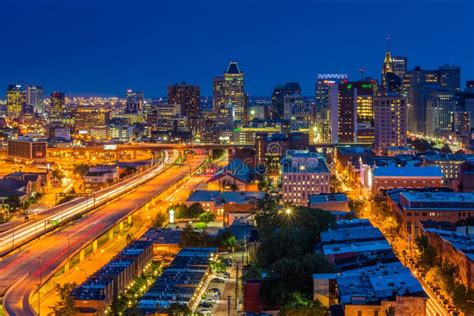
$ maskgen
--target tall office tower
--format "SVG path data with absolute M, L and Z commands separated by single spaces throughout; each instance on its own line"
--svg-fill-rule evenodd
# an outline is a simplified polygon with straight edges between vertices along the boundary
M 44 98 L 44 92 L 42 87 L 37 85 L 28 85 L 26 88 L 26 105 L 32 107 L 34 112 L 39 114 L 43 114 L 45 112 L 44 101 L 43 96 Z
M 216 76 L 212 82 L 212 107 L 217 117 L 218 122 L 227 121 L 229 117 L 229 110 L 227 107 L 227 103 L 225 99 L 225 82 L 224 77 L 220 76 Z
M 381 84 L 381 92 L 384 93 L 394 93 L 392 92 L 400 93 L 402 88 L 402 78 L 396 73 L 402 73 L 407 71 L 403 71 L 403 68 L 406 67 L 406 59 L 404 63 L 403 59 L 398 59 L 396 64 L 394 59 L 391 55 L 390 51 L 387 51 L 384 59 L 382 67 Z M 397 69 L 394 68 L 397 67 Z
M 364 143 L 373 143 L 374 137 L 373 90 L 374 88 L 372 83 L 362 82 L 345 82 L 338 85 L 337 110 L 338 108 L 338 142 L 345 143 L 361 142 Z
M 451 122 L 452 114 L 455 110 L 456 106 L 456 95 L 454 91 L 442 89 L 438 89 L 431 92 L 428 98 L 426 108 L 426 134 L 431 136 L 435 136 L 440 135 L 444 132 L 450 131 L 452 126 Z
M 11 118 L 18 118 L 21 114 L 25 105 L 25 93 L 22 89 L 21 85 L 17 84 L 10 84 L 7 89 L 6 101 L 7 107 L 7 116 Z
M 398 76 L 402 81 L 405 76 L 407 72 L 407 57 L 399 56 L 395 56 L 392 58 L 393 64 L 393 73 Z
M 55 91 L 55 92 L 51 93 L 50 99 L 50 103 L 49 114 L 50 118 L 57 119 L 61 117 L 65 109 L 65 97 L 64 93 Z
M 385 57 L 382 66 L 381 85 L 382 91 L 386 91 L 387 87 L 387 75 L 390 73 L 394 74 L 393 65 L 393 59 L 391 55 L 390 51 L 386 51 Z
M 330 92 L 331 88 L 340 83 L 348 80 L 348 74 L 318 74 L 315 85 L 316 112 L 315 115 L 317 132 L 319 141 L 325 143 L 331 143 L 336 142 L 332 134 L 331 114 L 338 114 L 331 112 Z M 337 106 L 336 108 L 335 107 L 337 113 Z
M 424 70 L 417 66 L 410 73 L 410 91 L 408 101 L 409 105 L 408 120 L 408 131 L 422 134 L 426 134 L 426 106 L 429 95 L 433 91 L 439 89 L 438 80 L 438 70 Z
M 181 113 L 185 116 L 189 118 L 198 118 L 201 116 L 200 99 L 200 90 L 199 86 L 187 84 L 183 82 L 184 83 L 179 83 L 168 86 L 168 104 L 179 104 L 181 107 Z
M 389 95 L 374 96 L 374 111 L 375 133 L 375 140 L 374 147 L 377 152 L 380 153 L 384 152 L 389 146 L 406 146 L 407 142 L 407 101 L 405 97 L 400 95 Z
M 231 61 L 229 64 L 227 69 L 224 74 L 225 86 L 224 93 L 226 102 L 228 106 L 231 111 L 233 121 L 246 121 L 247 105 L 247 97 L 245 93 L 244 84 L 244 74 L 239 68 L 237 62 Z
M 314 108 L 310 102 L 306 102 L 302 96 L 298 94 L 293 94 L 291 95 L 286 95 L 284 98 L 284 119 L 290 121 L 290 129 L 293 130 L 308 129 L 313 125 L 314 121 Z
M 144 93 L 142 92 L 138 92 L 131 90 L 133 89 L 128 89 L 126 93 L 126 105 L 125 112 L 128 113 L 139 113 L 143 112 L 144 104 Z
M 438 68 L 438 82 L 441 88 L 458 92 L 461 91 L 461 69 L 459 66 L 446 64 Z
M 285 96 L 297 95 L 301 95 L 301 89 L 299 83 L 293 82 L 289 82 L 284 85 L 279 85 L 274 88 L 272 95 L 272 119 L 279 120 L 284 119 L 284 100 Z
M 452 123 L 452 131 L 456 133 L 457 134 L 466 134 L 470 132 L 471 128 L 471 113 L 467 111 L 454 111 L 452 114 L 451 125 Z

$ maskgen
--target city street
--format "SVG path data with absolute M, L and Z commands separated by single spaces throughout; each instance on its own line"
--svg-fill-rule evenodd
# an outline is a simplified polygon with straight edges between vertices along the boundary
M 204 156 L 195 155 L 184 167 L 173 166 L 150 181 L 116 200 L 108 203 L 82 219 L 64 228 L 27 245 L 20 251 L 6 258 L 0 265 L 0 288 L 3 292 L 8 288 L 4 298 L 4 308 L 10 315 L 34 315 L 32 309 L 28 302 L 29 297 L 34 291 L 40 279 L 44 282 L 59 269 L 61 265 L 67 258 L 69 253 L 74 253 L 112 227 L 119 221 L 157 195 L 163 192 L 201 164 L 205 160 Z M 71 241 L 69 246 L 67 240 Z

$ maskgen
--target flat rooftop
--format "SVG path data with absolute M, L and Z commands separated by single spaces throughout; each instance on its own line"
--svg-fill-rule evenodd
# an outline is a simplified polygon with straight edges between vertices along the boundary
M 390 166 L 388 167 L 379 167 L 374 169 L 373 174 L 374 177 L 404 177 L 417 178 L 421 177 L 438 178 L 443 178 L 443 174 L 440 167 L 433 166 L 425 167 L 412 167 L 414 166 L 398 167 Z
M 310 195 L 309 198 L 309 203 L 312 204 L 324 203 L 339 202 L 348 202 L 348 199 L 346 195 L 342 193 L 338 193 L 334 194 L 328 194 Z

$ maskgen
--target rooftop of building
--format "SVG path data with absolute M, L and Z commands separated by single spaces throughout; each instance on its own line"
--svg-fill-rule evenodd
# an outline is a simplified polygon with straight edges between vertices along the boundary
M 372 266 L 349 270 L 336 274 L 317 274 L 313 275 L 313 279 L 335 279 L 338 285 L 339 297 L 343 305 L 356 304 L 364 305 L 370 303 L 378 303 L 382 300 L 390 299 L 394 299 L 394 294 L 400 296 L 420 296 L 425 297 L 426 295 L 417 279 L 412 275 L 409 269 L 405 267 L 399 262 L 393 262 L 391 263 L 379 264 Z
M 337 149 L 340 154 L 345 155 L 371 155 L 375 156 L 375 154 L 371 148 L 359 146 L 338 146 Z
M 227 174 L 231 175 L 240 181 L 247 183 L 249 183 L 251 179 L 251 174 L 253 173 L 253 169 L 248 165 L 240 159 L 232 159 L 227 166 L 217 171 L 213 177 L 208 181 L 211 182 Z
M 309 157 L 304 161 L 298 160 L 294 162 L 292 157 L 287 157 L 282 160 L 282 173 L 299 173 L 303 174 L 310 173 L 329 173 L 329 169 L 324 159 L 317 157 Z
M 340 202 L 348 202 L 348 199 L 346 195 L 342 193 L 335 193 L 333 194 L 324 194 L 310 195 L 309 198 L 309 203 L 312 204 L 324 203 L 328 203 L 335 202 L 333 203 Z
M 465 192 L 467 193 L 459 192 L 427 192 L 405 191 L 400 193 L 404 198 L 410 202 L 422 202 L 435 203 L 439 202 L 460 203 L 474 203 L 474 192 Z
M 370 251 L 380 251 L 391 250 L 391 245 L 384 239 L 376 239 L 374 240 L 362 241 L 346 242 L 346 241 L 338 243 L 324 244 L 322 246 L 322 252 L 326 255 L 337 255 L 349 253 L 365 252 Z
M 414 178 L 443 178 L 443 174 L 440 168 L 436 166 L 420 167 L 409 166 L 403 167 L 398 167 L 390 166 L 388 167 L 378 167 L 374 169 L 373 176 L 376 177 L 402 177 L 407 178 L 405 177 Z
M 226 191 L 222 192 L 215 190 L 197 190 L 192 192 L 190 196 L 188 197 L 187 202 L 203 202 L 208 201 L 210 202 L 215 201 L 219 205 L 229 203 L 244 204 L 252 202 L 256 200 L 263 199 L 265 196 L 265 192 L 255 191 Z
M 384 236 L 378 228 L 371 226 L 358 226 L 354 227 L 343 227 L 334 229 L 330 229 L 320 234 L 322 244 L 328 244 L 342 242 L 348 243 L 353 242 L 369 241 L 370 240 L 374 241 L 377 240 L 385 240 Z
M 456 250 L 465 254 L 470 261 L 474 261 L 474 235 L 469 235 L 461 232 L 441 230 L 432 228 L 428 228 L 424 231 L 439 235 L 443 239 L 452 245 Z
M 150 228 L 141 238 L 141 240 L 147 240 L 152 242 L 155 244 L 178 244 L 180 239 L 181 234 L 181 230 L 177 229 L 164 229 Z

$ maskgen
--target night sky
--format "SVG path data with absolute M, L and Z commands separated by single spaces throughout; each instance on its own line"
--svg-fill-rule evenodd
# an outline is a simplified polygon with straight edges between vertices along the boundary
M 381 65 L 387 45 L 385 38 L 390 33 L 392 54 L 408 56 L 409 69 L 419 64 L 424 68 L 434 68 L 445 63 L 454 63 L 462 66 L 462 80 L 474 79 L 474 1 L 466 0 L 361 0 L 318 0 L 310 1 L 288 0 L 168 0 L 143 1 L 103 0 L 1 0 L 0 11 L 1 44 L 0 49 L 0 92 L 10 83 L 33 83 L 42 85 L 46 91 L 61 90 L 70 95 L 123 95 L 126 88 L 142 90 L 150 97 L 165 95 L 167 84 L 184 81 L 201 85 L 201 95 L 211 95 L 211 79 L 224 71 L 229 60 L 236 60 L 245 72 L 246 90 L 252 96 L 268 96 L 276 84 L 298 80 L 302 85 L 303 95 L 314 95 L 314 81 L 317 73 L 343 72 L 356 81 L 360 76 L 357 69 L 364 66 L 367 75 L 379 78 Z

